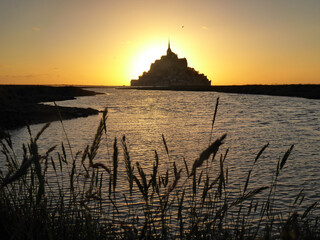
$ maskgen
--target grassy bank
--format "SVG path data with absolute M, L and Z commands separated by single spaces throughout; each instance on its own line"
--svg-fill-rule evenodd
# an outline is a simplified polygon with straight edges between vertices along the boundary
M 0 139 L 4 136 L 3 131 L 10 129 L 13 129 L 25 126 L 28 124 L 43 123 L 58 120 L 60 120 L 55 107 L 42 104 L 38 104 L 41 102 L 49 102 L 74 99 L 75 97 L 84 96 L 91 96 L 96 94 L 94 91 L 89 91 L 74 87 L 61 87 L 39 86 L 5 85 L 0 85 Z M 80 117 L 86 117 L 94 114 L 98 114 L 97 110 L 89 108 L 85 109 L 81 108 L 77 108 L 59 107 L 62 119 L 68 119 Z
M 232 86 L 213 86 L 214 91 L 220 92 L 231 93 L 251 94 L 262 95 L 280 96 L 295 97 L 301 97 L 311 99 L 320 99 L 320 85 L 309 85 L 298 84 L 294 85 L 254 85 Z
M 294 146 L 292 146 L 282 155 L 274 169 L 272 181 L 262 186 L 251 188 L 250 177 L 261 156 L 268 148 L 268 144 L 263 146 L 252 161 L 252 165 L 238 193 L 232 194 L 229 184 L 228 166 L 224 163 L 229 151 L 221 152 L 221 146 L 227 142 L 227 135 L 223 135 L 216 139 L 210 139 L 210 143 L 191 164 L 184 160 L 184 167 L 178 168 L 176 164 L 169 161 L 167 170 L 160 171 L 159 162 L 170 158 L 168 146 L 164 135 L 162 139 L 167 156 L 159 156 L 155 150 L 152 170 L 148 173 L 141 163 L 134 161 L 130 156 L 130 147 L 125 136 L 120 139 L 114 139 L 112 153 L 109 159 L 102 161 L 95 160 L 103 137 L 106 135 L 107 111 L 105 111 L 98 126 L 93 142 L 82 151 L 76 152 L 70 148 L 66 132 L 66 143 L 59 146 L 48 146 L 48 149 L 39 149 L 38 140 L 49 125 L 45 125 L 41 131 L 35 135 L 30 132 L 30 141 L 23 146 L 23 157 L 16 157 L 9 137 L 1 141 L 2 151 L 7 167 L 1 171 L 0 206 L 0 234 L 8 239 L 217 239 L 320 239 L 320 235 L 318 218 L 312 214 L 318 209 L 318 201 L 306 208 L 302 208 L 305 197 L 303 191 L 299 192 L 286 213 L 279 212 L 275 207 L 277 186 L 279 177 L 285 169 L 286 165 Z M 120 173 L 124 173 L 127 189 L 123 190 L 119 187 Z M 119 154 L 123 154 L 125 171 L 120 171 Z M 213 131 L 218 105 L 218 100 L 211 125 Z M 262 201 L 256 198 L 262 194 L 266 196 Z

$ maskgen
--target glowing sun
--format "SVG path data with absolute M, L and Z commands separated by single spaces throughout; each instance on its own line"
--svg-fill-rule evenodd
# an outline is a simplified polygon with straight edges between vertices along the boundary
M 144 46 L 139 49 L 132 59 L 131 62 L 131 67 L 130 74 L 133 79 L 135 79 L 139 77 L 144 71 L 148 71 L 150 69 L 150 65 L 156 60 L 161 58 L 162 55 L 166 55 L 166 45 L 160 44 L 158 45 Z

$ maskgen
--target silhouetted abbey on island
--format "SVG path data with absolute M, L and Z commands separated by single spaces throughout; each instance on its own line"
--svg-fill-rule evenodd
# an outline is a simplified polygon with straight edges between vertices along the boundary
M 200 73 L 194 69 L 189 67 L 188 66 L 186 58 L 178 58 L 177 54 L 172 51 L 170 47 L 170 41 L 168 44 L 167 55 L 162 56 L 160 60 L 156 60 L 155 62 L 151 64 L 149 72 L 144 72 L 139 78 L 138 80 L 131 80 L 131 86 L 160 86 L 164 87 L 185 86 L 211 86 L 211 81 L 209 81 L 205 75 Z

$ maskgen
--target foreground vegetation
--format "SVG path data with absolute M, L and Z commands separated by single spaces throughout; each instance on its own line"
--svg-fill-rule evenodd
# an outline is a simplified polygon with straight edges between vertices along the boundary
M 180 168 L 173 161 L 168 169 L 161 170 L 159 166 L 159 157 L 156 150 L 152 170 L 148 171 L 138 162 L 134 162 L 130 157 L 129 148 L 125 136 L 119 142 L 115 137 L 112 157 L 103 161 L 96 160 L 101 140 L 106 133 L 107 109 L 103 115 L 92 143 L 81 152 L 73 153 L 66 134 L 67 144 L 51 147 L 44 152 L 39 148 L 38 141 L 42 134 L 50 124 L 46 124 L 38 134 L 34 137 L 29 128 L 30 142 L 23 146 L 23 155 L 20 160 L 14 152 L 11 140 L 8 136 L 1 141 L 3 155 L 6 160 L 6 169 L 1 170 L 0 209 L 0 233 L 2 239 L 276 239 L 320 239 L 320 228 L 317 216 L 313 217 L 312 212 L 317 210 L 317 201 L 301 212 L 300 207 L 304 199 L 303 190 L 293 200 L 290 212 L 283 214 L 275 210 L 275 193 L 279 177 L 293 148 L 292 145 L 278 162 L 271 183 L 255 188 L 250 187 L 250 177 L 256 163 L 269 144 L 263 146 L 255 158 L 239 193 L 230 195 L 228 169 L 225 165 L 228 151 L 221 153 L 221 145 L 226 141 L 226 134 L 211 142 L 208 146 L 190 166 L 184 159 L 184 167 Z M 125 171 L 120 171 L 119 147 L 123 151 Z M 160 157 L 170 159 L 168 147 L 164 136 L 162 136 L 167 156 Z M 127 191 L 119 187 L 120 179 L 125 179 Z M 259 201 L 256 197 L 261 194 L 265 195 L 264 201 Z M 218 100 L 212 123 L 213 128 L 218 106 Z M 61 148 L 61 152 L 57 153 L 57 148 Z M 121 174 L 126 173 L 125 178 Z

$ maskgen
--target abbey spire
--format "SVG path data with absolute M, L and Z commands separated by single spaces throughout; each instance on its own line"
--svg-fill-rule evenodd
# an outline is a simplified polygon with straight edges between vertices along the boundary
M 167 54 L 168 56 L 171 55 L 172 51 L 170 47 L 170 38 L 168 41 L 168 45 Z
M 176 55 L 174 52 L 173 53 L 170 47 L 170 40 L 169 38 L 168 42 L 167 57 L 171 58 L 178 59 L 177 53 Z

